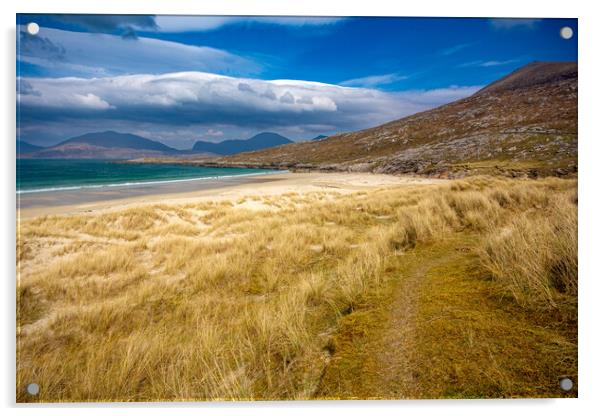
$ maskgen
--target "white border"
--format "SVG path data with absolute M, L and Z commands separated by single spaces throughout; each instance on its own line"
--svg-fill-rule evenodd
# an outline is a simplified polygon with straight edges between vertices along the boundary
M 504 0 L 496 2 L 462 0 L 448 1 L 421 0 L 412 2 L 337 0 L 301 0 L 293 3 L 275 0 L 194 1 L 190 0 L 131 0 L 84 2 L 80 0 L 29 0 L 14 4 L 2 1 L 3 59 L 1 83 L 3 93 L 1 118 L 5 134 L 2 140 L 3 174 L 1 183 L 2 207 L 2 245 L 0 253 L 5 272 L 2 277 L 3 316 L 0 347 L 3 369 L 0 382 L 1 405 L 11 413 L 55 415 L 81 415 L 82 409 L 75 405 L 49 406 L 18 406 L 14 405 L 15 373 L 15 242 L 15 12 L 86 13 L 192 14 L 355 16 L 386 15 L 415 16 L 498 17 L 579 17 L 579 206 L 580 302 L 579 367 L 579 399 L 549 400 L 380 402 L 305 402 L 190 404 L 84 405 L 86 414 L 123 414 L 144 410 L 149 415 L 163 415 L 171 407 L 181 414 L 283 414 L 331 413 L 336 410 L 353 416 L 373 411 L 385 414 L 399 414 L 419 411 L 428 414 L 465 415 L 505 415 L 512 413 L 543 413 L 547 415 L 590 414 L 600 410 L 602 390 L 600 318 L 602 314 L 602 274 L 599 262 L 602 232 L 600 211 L 602 120 L 599 113 L 601 67 L 600 56 L 602 17 L 597 13 L 593 2 Z

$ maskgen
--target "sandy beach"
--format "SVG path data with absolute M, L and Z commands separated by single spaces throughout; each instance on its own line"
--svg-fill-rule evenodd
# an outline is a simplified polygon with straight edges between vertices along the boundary
M 179 204 L 194 202 L 236 200 L 246 197 L 259 196 L 271 196 L 294 192 L 300 194 L 319 191 L 328 191 L 342 194 L 383 187 L 392 187 L 403 185 L 438 183 L 443 180 L 404 176 L 405 177 L 367 173 L 291 173 L 287 172 L 254 176 L 245 176 L 185 182 L 174 182 L 107 188 L 95 188 L 19 194 L 17 200 L 17 212 L 20 219 L 25 220 L 46 215 L 66 215 L 70 214 L 98 212 L 156 203 Z

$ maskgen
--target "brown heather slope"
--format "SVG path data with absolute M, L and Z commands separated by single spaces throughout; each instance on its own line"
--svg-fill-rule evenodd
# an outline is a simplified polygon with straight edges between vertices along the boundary
M 471 96 L 440 107 L 361 131 L 336 135 L 320 141 L 290 144 L 265 150 L 205 161 L 205 165 L 237 166 L 354 171 L 371 171 L 381 173 L 411 173 L 441 176 L 462 176 L 467 173 L 495 173 L 536 176 L 543 175 L 569 175 L 577 173 L 577 64 L 573 62 L 534 62 L 487 86 Z

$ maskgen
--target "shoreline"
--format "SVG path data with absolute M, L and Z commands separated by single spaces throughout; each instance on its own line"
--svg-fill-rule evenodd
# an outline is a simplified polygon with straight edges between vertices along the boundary
M 189 182 L 219 180 L 236 177 L 242 177 L 268 175 L 282 172 L 265 170 L 267 172 L 260 172 L 232 175 L 211 176 L 187 178 L 156 180 L 117 183 L 95 184 L 80 185 L 45 188 L 17 190 L 17 195 L 33 194 L 49 192 L 53 192 L 94 189 L 118 188 L 153 185 L 159 185 L 173 183 L 180 183 Z
M 350 193 L 363 190 L 404 185 L 441 183 L 445 180 L 437 179 L 367 173 L 323 173 L 319 172 L 299 173 L 287 172 L 277 173 L 249 175 L 199 181 L 177 182 L 168 182 L 116 188 L 92 188 L 21 194 L 17 194 L 17 217 L 22 221 L 46 215 L 65 215 L 121 209 L 127 207 L 158 203 L 187 203 L 191 202 L 234 200 L 249 196 L 277 195 L 294 192 L 302 194 L 318 191 L 326 191 L 340 193 Z

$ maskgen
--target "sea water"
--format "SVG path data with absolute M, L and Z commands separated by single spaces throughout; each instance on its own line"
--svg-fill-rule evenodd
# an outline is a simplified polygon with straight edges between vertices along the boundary
M 183 182 L 227 177 L 256 175 L 276 173 L 272 170 L 237 168 L 224 168 L 202 167 L 178 164 L 138 164 L 120 163 L 114 160 L 88 159 L 17 159 L 17 193 L 23 194 L 28 193 L 83 189 L 87 188 L 122 187 L 158 183 Z

